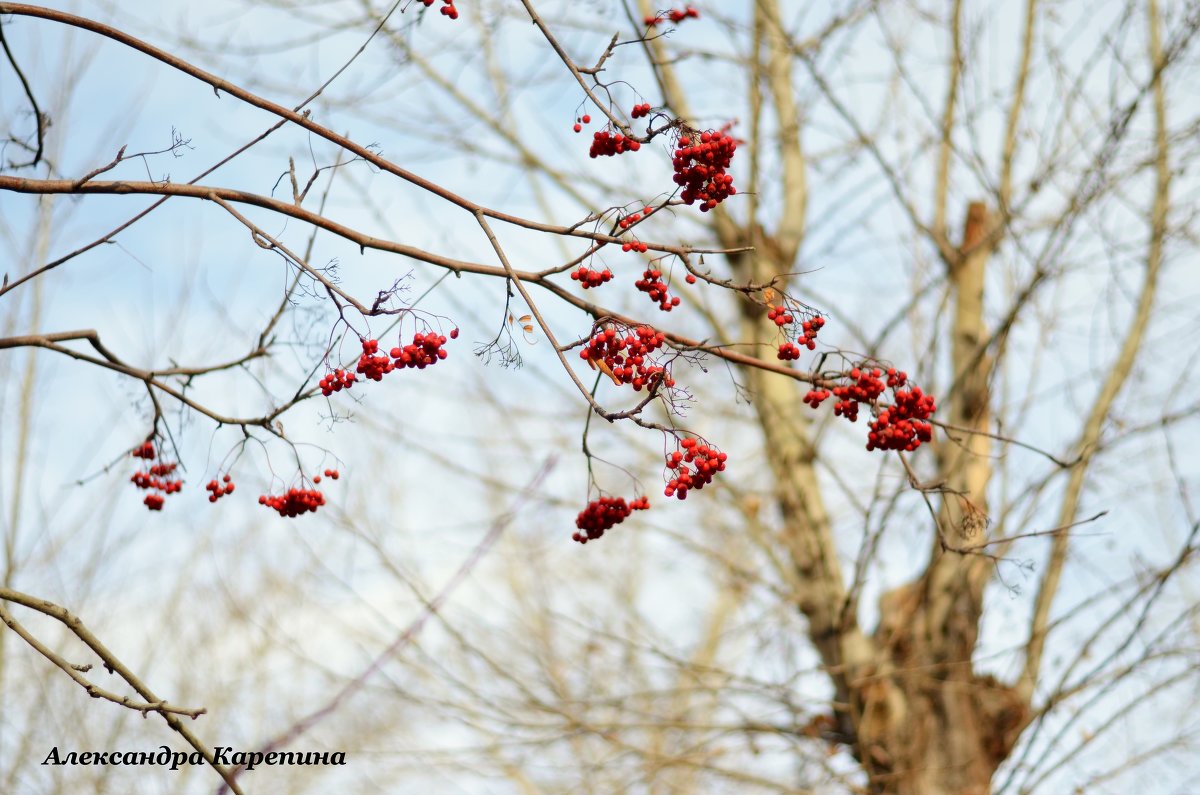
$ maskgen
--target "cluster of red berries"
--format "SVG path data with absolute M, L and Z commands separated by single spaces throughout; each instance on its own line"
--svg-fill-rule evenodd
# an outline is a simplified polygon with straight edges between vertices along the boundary
M 414 333 L 412 343 L 403 347 L 392 348 L 389 353 L 394 360 L 393 365 L 396 369 L 412 368 L 423 369 L 447 358 L 448 353 L 442 346 L 446 344 L 447 337 L 438 333 Z M 457 329 L 453 329 L 450 334 L 451 340 L 457 336 Z
M 172 476 L 178 467 L 177 462 L 165 463 L 159 462 L 150 465 L 143 471 L 135 472 L 130 479 L 137 488 L 157 492 L 148 494 L 143 501 L 149 510 L 161 511 L 166 497 L 182 490 L 182 480 Z M 154 461 L 159 457 L 153 442 L 147 441 L 131 451 L 131 456 L 148 461 Z
M 653 208 L 649 207 L 645 207 L 640 213 L 634 213 L 621 219 L 618 224 L 621 229 L 626 229 L 647 217 L 653 212 Z
M 891 406 L 882 410 L 871 424 L 868 436 L 867 449 L 915 451 L 922 442 L 929 442 L 932 438 L 932 426 L 926 421 L 936 409 L 936 401 L 932 395 L 923 394 L 919 387 L 914 386 L 909 390 L 894 390 L 894 400 Z
M 440 10 L 441 15 L 448 16 L 452 21 L 458 18 L 458 12 L 454 5 L 454 0 L 442 0 L 443 4 Z M 435 0 L 420 0 L 426 7 L 430 7 L 434 4 Z
M 155 446 L 151 441 L 146 441 L 140 446 L 131 450 L 131 456 L 137 458 L 148 460 L 154 460 L 157 456 Z
M 324 397 L 328 397 L 336 392 L 340 392 L 343 388 L 348 389 L 358 380 L 355 374 L 339 368 L 324 376 L 318 383 Z
M 418 333 L 414 334 L 412 343 L 403 347 L 394 347 L 386 354 L 380 353 L 378 339 L 362 339 L 362 352 L 354 373 L 337 369 L 323 377 L 318 383 L 323 395 L 327 397 L 334 393 L 351 387 L 358 379 L 356 373 L 377 382 L 382 380 L 383 376 L 397 369 L 414 368 L 422 369 L 448 357 L 447 351 L 442 347 L 447 341 L 447 336 L 433 333 Z M 450 331 L 449 339 L 456 339 L 459 332 L 457 328 Z
M 648 103 L 643 103 L 632 106 L 631 117 L 635 119 L 646 117 L 651 113 L 651 105 Z
M 665 345 L 665 335 L 648 326 L 640 326 L 621 337 L 616 328 L 609 327 L 597 333 L 580 353 L 580 358 L 594 363 L 603 363 L 605 369 L 618 382 L 632 385 L 635 391 L 639 391 L 644 387 L 650 387 L 660 380 L 667 389 L 674 387 L 675 383 L 666 367 L 657 363 L 653 355 Z
M 626 252 L 645 253 L 648 251 L 648 245 L 638 240 L 633 240 L 631 241 L 627 241 L 622 244 L 622 251 Z
M 680 136 L 673 160 L 675 183 L 683 187 L 679 198 L 688 205 L 701 201 L 700 209 L 705 212 L 714 208 L 722 201 L 737 192 L 733 184 L 733 176 L 726 173 L 737 146 L 737 141 L 726 133 L 718 131 L 702 132 L 697 142 L 688 136 Z
M 644 510 L 650 507 L 648 499 L 643 496 L 626 503 L 625 498 L 602 497 L 589 503 L 578 515 L 575 522 L 578 531 L 572 535 L 572 539 L 582 544 L 600 538 L 605 532 L 626 519 L 635 510 Z
M 872 403 L 885 391 L 885 384 L 881 377 L 884 373 L 878 368 L 869 369 L 856 367 L 850 371 L 849 376 L 853 382 L 849 384 L 833 387 L 832 395 L 840 400 L 834 405 L 834 415 L 841 415 L 853 423 L 857 420 L 859 403 Z
M 664 19 L 668 19 L 673 23 L 678 23 L 688 18 L 699 18 L 699 11 L 693 6 L 689 5 L 682 9 L 674 9 L 668 12 L 665 17 L 660 15 L 648 16 L 644 18 L 645 25 L 649 27 L 654 27 L 662 23 Z
M 832 394 L 829 390 L 821 388 L 815 388 L 808 391 L 803 398 L 803 402 L 815 409 L 819 407 L 822 402 L 829 398 Z
M 235 485 L 232 481 L 230 474 L 223 475 L 222 483 L 215 479 L 211 480 L 204 488 L 210 492 L 209 502 L 214 503 L 223 496 L 233 493 L 235 489 Z
M 795 342 L 785 342 L 779 346 L 778 359 L 783 360 L 795 360 L 799 358 L 802 347 L 806 347 L 810 350 L 815 350 L 817 336 L 825 322 L 823 317 L 816 316 L 802 323 L 802 331 Z M 777 311 L 773 308 L 767 315 L 779 325 L 784 325 L 779 321 L 786 318 L 785 322 L 791 322 L 791 315 L 785 313 L 782 318 L 777 313 L 773 318 L 771 313 Z
M 885 372 L 878 368 L 861 368 L 855 367 L 848 374 L 853 383 L 837 386 L 832 389 L 816 388 L 808 391 L 804 397 L 804 403 L 814 408 L 832 396 L 838 398 L 833 412 L 853 422 L 857 419 L 860 404 L 874 404 L 887 388 L 893 389 L 894 400 L 892 405 L 883 407 L 869 427 L 867 450 L 916 450 L 921 443 L 932 441 L 932 425 L 926 421 L 936 410 L 936 399 L 931 395 L 924 394 L 919 387 L 903 388 L 907 383 L 907 373 L 889 367 Z
M 607 267 L 602 271 L 592 270 L 582 265 L 576 270 L 571 272 L 570 276 L 572 280 L 579 281 L 583 289 L 595 287 L 608 282 L 614 277 L 612 273 Z
M 680 442 L 683 452 L 676 451 L 667 456 L 666 467 L 673 475 L 668 481 L 663 494 L 669 497 L 673 495 L 681 500 L 685 499 L 689 490 L 699 490 L 711 482 L 715 474 L 726 469 L 727 455 L 710 445 L 699 443 L 697 439 L 687 438 Z
M 293 518 L 308 512 L 314 512 L 320 507 L 327 504 L 323 495 L 318 489 L 304 489 L 293 487 L 282 495 L 261 495 L 258 500 L 260 505 L 264 505 L 278 512 L 282 517 Z M 338 479 L 338 470 L 327 469 L 323 473 L 332 479 Z M 312 478 L 314 484 L 319 483 L 321 479 L 319 474 Z
M 582 131 L 582 125 L 590 123 L 591 119 L 590 115 L 585 114 L 581 117 L 576 119 L 576 122 L 573 126 L 574 132 L 579 133 Z
M 794 322 L 794 317 L 786 307 L 782 306 L 769 306 L 768 319 L 774 322 L 777 326 L 781 327 L 790 324 Z
M 267 506 L 276 511 L 283 517 L 292 518 L 308 512 L 313 512 L 326 503 L 323 494 L 315 489 L 301 489 L 293 487 L 283 494 L 274 496 L 266 495 L 259 496 L 259 504 Z
M 378 382 L 382 380 L 383 375 L 391 372 L 395 367 L 388 356 L 378 353 L 378 341 L 374 339 L 361 341 L 363 352 L 357 365 L 356 372 L 363 375 L 368 379 Z
M 802 323 L 802 333 L 797 339 L 797 343 L 806 347 L 810 350 L 814 350 L 817 337 L 818 334 L 825 324 L 825 319 L 818 315 Z
M 606 130 L 595 132 L 589 153 L 589 157 L 594 158 L 601 156 L 613 156 L 621 154 L 627 151 L 639 151 L 640 143 L 636 140 L 627 137 L 620 133 L 613 133 Z
M 849 373 L 852 383 L 836 386 L 831 390 L 818 387 L 808 391 L 802 401 L 815 408 L 830 397 L 836 397 L 837 401 L 834 405 L 834 416 L 842 416 L 852 422 L 856 422 L 860 403 L 873 403 L 883 392 L 886 386 L 881 379 L 882 371 L 877 368 L 871 369 L 854 368 Z
M 646 269 L 643 274 L 643 278 L 634 283 L 637 289 L 648 294 L 652 301 L 657 302 L 661 311 L 670 311 L 682 302 L 678 296 L 669 296 L 667 284 L 662 281 L 662 271 L 655 269 Z
M 790 342 L 785 342 L 779 345 L 777 356 L 779 360 L 787 361 L 798 360 L 801 354 L 801 349 L 796 343 Z

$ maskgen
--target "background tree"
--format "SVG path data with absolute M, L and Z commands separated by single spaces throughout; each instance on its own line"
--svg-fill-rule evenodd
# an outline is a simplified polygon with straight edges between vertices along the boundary
M 228 788 L 448 788 L 504 777 L 516 791 L 855 791 L 917 793 L 1124 791 L 1152 771 L 1166 793 L 1193 782 L 1195 601 L 1187 578 L 1197 533 L 1195 458 L 1183 455 L 1196 430 L 1193 154 L 1198 110 L 1186 82 L 1200 11 L 1195 3 L 1015 4 L 843 2 L 819 8 L 773 0 L 660 8 L 638 3 L 261 4 L 251 12 L 190 21 L 119 14 L 109 24 L 4 2 L 5 264 L 5 377 L 6 519 L 0 682 L 5 693 L 4 776 L 16 792 L 110 782 L 126 771 L 44 768 L 31 758 L 68 735 L 28 694 L 35 680 L 75 711 L 71 679 L 167 720 L 182 747 L 288 748 L 306 742 L 350 754 L 347 768 L 218 770 Z M 98 34 L 110 116 L 127 115 L 142 87 L 112 80 L 116 69 L 161 69 L 143 103 L 160 136 L 165 107 L 196 125 L 161 142 L 137 131 L 95 134 L 98 107 L 44 99 L 73 81 L 46 63 Z M 131 472 L 143 462 L 149 513 L 86 550 L 74 541 L 86 523 L 28 518 L 22 504 L 93 506 Z M 578 356 L 610 328 L 622 336 L 647 325 L 662 331 L 639 371 L 615 359 L 593 373 Z M 684 504 L 659 495 L 679 490 L 674 457 L 716 444 L 728 467 Z M 318 515 L 267 527 L 226 490 L 225 474 L 255 486 L 281 514 L 319 506 Z M 582 548 L 567 542 L 572 516 L 621 518 L 644 495 L 652 507 Z M 219 505 L 180 519 L 176 464 Z M 132 749 L 162 738 L 122 715 L 101 741 Z M 90 416 L 75 397 L 89 387 L 116 395 L 119 421 Z M 91 652 L 52 634 L 29 609 L 61 620 Z M 88 196 L 70 223 L 56 216 L 52 196 Z M 938 398 L 929 443 L 915 386 Z M 73 667 L 83 653 L 111 665 L 122 681 Z M 102 194 L 160 196 L 129 225 L 130 201 Z M 38 371 L 51 352 L 97 366 Z M 166 179 L 172 154 L 199 176 Z M 75 416 L 107 444 L 80 445 Z M 84 615 L 92 637 L 42 598 Z M 384 371 L 429 356 L 432 372 Z M 147 610 L 172 639 L 136 627 Z M 60 486 L 103 469 L 63 501 Z M 717 164 L 697 161 L 697 142 L 716 148 Z M 162 541 L 159 526 L 204 530 Z M 164 705 L 155 678 L 178 685 Z M 37 396 L 55 401 L 39 422 Z

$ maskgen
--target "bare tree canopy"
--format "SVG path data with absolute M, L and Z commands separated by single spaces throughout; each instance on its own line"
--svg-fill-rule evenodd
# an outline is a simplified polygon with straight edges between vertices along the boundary
M 1200 536 L 1200 229 L 1194 209 L 1200 148 L 1198 1 L 1021 2 L 490 0 L 104 4 L 60 7 L 0 2 L 0 792 L 754 792 L 952 795 L 1200 792 L 1196 549 Z

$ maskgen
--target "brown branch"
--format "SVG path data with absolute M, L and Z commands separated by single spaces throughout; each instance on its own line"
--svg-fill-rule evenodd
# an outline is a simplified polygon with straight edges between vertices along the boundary
M 643 142 L 648 139 L 636 135 L 623 120 L 612 113 L 608 103 L 601 101 L 592 91 L 584 79 L 581 70 L 557 40 L 533 7 L 529 0 L 521 0 L 531 20 L 570 72 L 594 106 L 610 120 L 626 137 Z M 587 72 L 594 77 L 600 65 L 606 60 L 616 42 L 617 36 L 614 36 L 613 40 L 595 67 Z
M 594 238 L 592 234 L 562 226 L 544 223 L 500 212 L 473 202 L 380 156 L 370 149 L 313 121 L 308 113 L 302 114 L 264 98 L 237 85 L 197 67 L 173 54 L 115 28 L 92 20 L 52 9 L 24 4 L 0 2 L 0 13 L 36 17 L 84 29 L 120 42 L 213 87 L 218 92 L 223 91 L 244 102 L 288 121 L 352 153 L 375 166 L 472 214 L 479 213 L 489 218 L 536 231 L 567 236 Z
M 164 197 L 101 237 L 59 258 L 33 270 L 11 283 L 0 284 L 0 297 L 10 290 L 106 242 L 144 218 L 167 201 L 169 197 Z M 291 110 L 298 113 L 318 97 L 358 58 L 382 28 L 400 4 L 398 1 L 381 19 L 376 27 L 356 52 L 351 55 L 328 79 Z M 281 120 L 197 175 L 187 184 L 195 184 L 268 137 L 287 123 Z M 118 153 L 115 163 L 121 159 L 122 150 Z
M 805 233 L 808 195 L 806 172 L 807 166 L 800 136 L 800 112 L 796 104 L 792 73 L 791 46 L 783 28 L 778 0 L 759 0 L 755 9 L 769 20 L 766 30 L 767 59 L 765 73 L 774 102 L 774 110 L 779 129 L 778 150 L 781 158 L 783 198 L 781 214 L 773 240 L 780 247 L 780 263 L 790 263 L 795 260 Z
M 1066 461 L 1040 448 L 1005 435 L 993 433 L 976 428 L 970 428 L 930 418 L 928 422 L 945 430 L 963 433 L 971 435 L 979 435 L 1029 450 L 1043 456 L 1060 467 L 1068 468 L 1074 465 L 1078 460 Z
M 1009 217 L 1012 192 L 1012 174 L 1020 116 L 1024 105 L 1025 93 L 1032 56 L 1037 0 L 1027 0 L 1024 31 L 1021 48 L 1021 53 L 1012 103 L 1009 109 L 1003 146 L 999 191 L 999 210 L 1002 218 Z
M 49 118 L 43 114 L 39 107 L 35 96 L 24 74 L 9 47 L 8 42 L 4 34 L 3 25 L 0 23 L 0 45 L 20 82 L 33 111 L 36 133 L 37 144 L 32 160 L 26 163 L 17 163 L 10 161 L 9 166 L 13 168 L 25 168 L 37 165 L 41 161 L 44 152 L 45 130 L 49 123 Z
M 186 376 L 201 375 L 218 370 L 238 366 L 260 354 L 256 352 L 240 360 L 208 368 L 174 368 L 161 371 L 139 369 L 127 364 L 105 347 L 94 329 L 46 334 L 0 338 L 0 349 L 24 347 L 38 347 L 53 351 L 83 362 L 99 366 L 139 380 L 220 424 L 226 425 L 263 427 L 278 435 L 271 423 L 300 399 L 294 399 L 264 416 L 256 418 L 236 418 L 222 415 L 196 402 L 180 391 L 160 380 L 159 376 L 181 375 Z M 61 341 L 86 340 L 101 354 L 101 359 L 59 344 Z
M 165 701 L 143 702 L 113 693 L 94 684 L 81 674 L 91 671 L 91 665 L 81 665 L 71 664 L 43 644 L 12 616 L 13 615 L 0 603 L 0 620 L 11 629 L 36 651 L 64 672 L 93 698 L 101 698 L 144 714 L 151 712 L 180 715 L 194 719 L 207 712 L 205 708 L 196 709 L 170 706 Z M 0 600 L 5 597 L 0 593 Z
M 1155 159 L 1156 187 L 1149 217 L 1150 239 L 1146 256 L 1145 274 L 1138 302 L 1118 355 L 1090 410 L 1086 423 L 1076 445 L 1081 460 L 1073 468 L 1060 508 L 1058 525 L 1067 525 L 1073 521 L 1078 510 L 1089 466 L 1111 410 L 1132 369 L 1143 342 L 1155 303 L 1168 219 L 1170 178 L 1165 92 L 1163 84 L 1164 55 L 1161 43 L 1156 0 L 1150 0 L 1148 8 L 1149 43 L 1148 54 L 1155 76 L 1152 86 L 1155 133 Z M 1024 666 L 1018 687 L 1027 700 L 1032 696 L 1042 660 L 1050 613 L 1059 585 L 1068 550 L 1069 535 L 1059 535 L 1053 539 L 1049 560 L 1037 593 Z
M 476 212 L 476 218 L 502 265 L 506 276 L 517 289 L 553 348 L 560 362 L 577 388 L 595 412 L 604 416 L 606 412 L 595 400 L 590 391 L 582 382 L 567 360 L 552 330 L 523 284 L 519 275 L 513 268 L 504 251 L 482 212 Z
M 945 238 L 947 233 L 947 208 L 955 115 L 963 65 L 961 33 L 962 0 L 955 0 L 952 8 L 950 25 L 951 41 L 951 48 L 945 104 L 941 125 L 941 138 L 939 144 L 935 187 L 933 231 L 939 238 Z
M 218 763 L 210 750 L 193 732 L 180 721 L 179 716 L 186 715 L 194 720 L 206 710 L 188 710 L 170 707 L 150 690 L 147 685 L 118 659 L 83 623 L 78 617 L 59 605 L 0 586 L 0 600 L 22 605 L 59 621 L 100 658 L 108 670 L 117 674 L 145 700 L 143 704 L 108 693 L 76 677 L 77 670 L 37 643 L 14 621 L 10 622 L 11 616 L 0 604 L 0 617 L 24 639 L 31 642 L 37 650 L 65 671 L 84 687 L 92 697 L 106 698 L 124 706 L 141 711 L 143 715 L 153 712 L 158 713 L 172 729 L 181 735 L 214 769 L 234 793 L 242 794 L 230 771 Z
M 398 254 L 454 271 L 494 276 L 507 276 L 503 269 L 442 256 L 414 247 L 364 234 L 292 203 L 245 191 L 204 185 L 142 181 L 93 181 L 81 184 L 71 180 L 30 179 L 0 175 L 0 190 L 32 194 L 51 194 L 156 195 L 185 197 L 213 201 L 217 199 L 255 206 L 304 221 L 357 244 L 362 249 L 368 248 Z M 693 253 L 715 254 L 734 253 L 727 249 L 707 249 L 647 243 L 649 249 L 685 257 Z M 573 230 L 569 236 L 589 239 L 598 243 L 621 244 L 622 238 L 602 233 Z

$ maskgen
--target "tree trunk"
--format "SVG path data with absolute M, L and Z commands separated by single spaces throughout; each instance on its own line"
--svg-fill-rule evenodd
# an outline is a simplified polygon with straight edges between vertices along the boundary
M 987 529 L 987 486 L 991 476 L 989 421 L 991 361 L 982 348 L 988 336 L 983 317 L 984 272 L 990 251 L 984 242 L 989 223 L 986 205 L 975 201 L 968 207 L 958 259 L 947 263 L 955 297 L 952 356 L 954 378 L 946 405 L 952 425 L 976 431 L 935 446 L 944 491 L 929 566 L 920 578 L 883 596 L 880 603 L 880 621 L 874 636 L 874 665 L 857 669 L 844 686 L 849 690 L 855 752 L 870 777 L 871 792 L 892 795 L 987 795 L 996 772 L 1031 719 L 1027 701 L 1015 688 L 974 672 L 972 660 L 982 613 L 985 586 L 993 571 L 992 560 L 969 549 Z
M 977 622 L 980 604 L 964 604 L 951 611 L 950 626 L 938 628 L 928 626 L 927 597 L 920 582 L 896 590 L 881 599 L 882 618 L 876 636 L 881 657 L 875 671 L 861 671 L 850 683 L 855 754 L 870 777 L 870 791 L 882 795 L 985 795 L 991 791 L 991 780 L 998 767 L 1007 758 L 1031 715 L 1025 702 L 1012 687 L 974 672 L 970 659 L 975 633 L 961 630 Z

